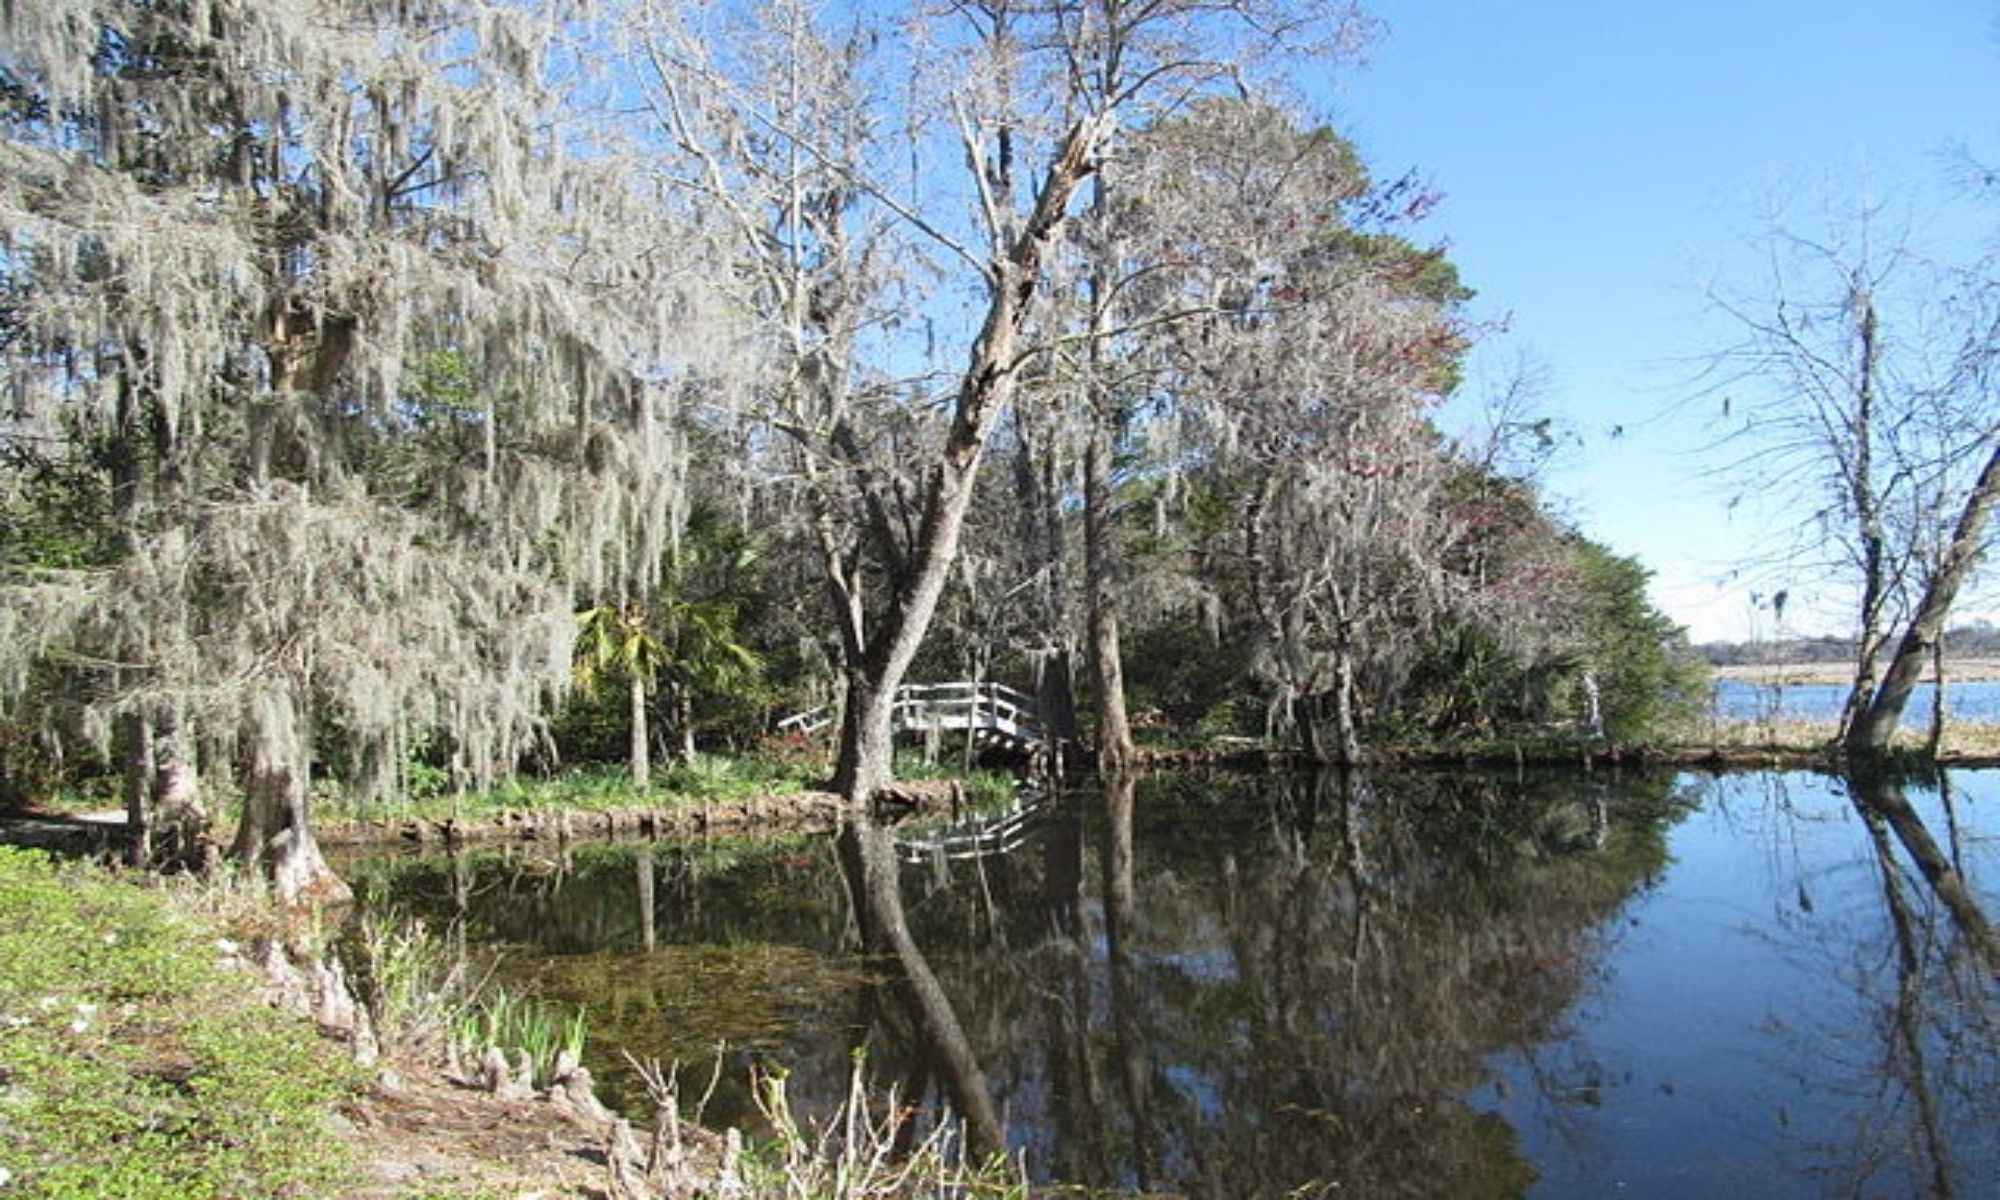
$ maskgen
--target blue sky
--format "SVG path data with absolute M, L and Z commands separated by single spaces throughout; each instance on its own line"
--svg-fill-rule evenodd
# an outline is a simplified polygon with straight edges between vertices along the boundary
M 1822 204 L 1867 190 L 1894 203 L 1938 254 L 1970 260 L 2000 228 L 2000 206 L 1960 198 L 1949 184 L 1943 151 L 1956 142 L 2000 160 L 2000 0 L 1905 0 L 1904 4 L 1783 0 L 1633 4 L 1385 0 L 1373 9 L 1389 26 L 1362 69 L 1345 73 L 1330 94 L 1334 119 L 1385 178 L 1415 167 L 1446 196 L 1429 235 L 1447 239 L 1483 318 L 1507 317 L 1510 327 L 1480 348 L 1473 378 L 1500 373 L 1526 350 L 1550 369 L 1544 405 L 1583 437 L 1548 482 L 1585 532 L 1655 569 L 1654 601 L 1701 640 L 1772 633 L 1769 615 L 1752 615 L 1749 588 L 1793 587 L 1791 632 L 1845 632 L 1830 591 L 1803 579 L 1727 579 L 1768 527 L 1768 516 L 1727 508 L 1725 488 L 1701 475 L 1710 404 L 1671 405 L 1692 393 L 1693 361 L 1728 338 L 1703 296 L 1711 281 L 1754 281 L 1757 261 L 1748 248 L 1773 200 L 1786 203 L 1808 229 Z

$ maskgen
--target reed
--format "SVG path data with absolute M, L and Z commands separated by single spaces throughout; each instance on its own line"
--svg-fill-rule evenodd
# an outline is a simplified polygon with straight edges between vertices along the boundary
M 724 1194 L 759 1200 L 858 1200 L 893 1196 L 905 1200 L 1025 1200 L 1031 1193 L 1022 1162 L 1002 1156 L 979 1162 L 968 1156 L 961 1127 L 942 1121 L 915 1137 L 910 1126 L 918 1111 L 900 1101 L 892 1088 L 878 1103 L 871 1102 L 863 1055 L 856 1055 L 845 1101 L 823 1121 L 801 1119 L 791 1107 L 784 1072 L 753 1072 L 753 1094 L 769 1135 L 748 1145 L 733 1128 L 721 1140 L 720 1153 L 696 1150 L 701 1141 L 683 1128 L 677 1072 L 663 1070 L 658 1063 L 634 1063 L 657 1111 L 652 1145 L 646 1154 L 642 1177 L 618 1180 L 628 1193 L 655 1195 Z M 720 1051 L 705 1094 L 693 1105 L 690 1120 L 697 1123 L 722 1069 Z M 614 1163 L 614 1174 L 639 1170 Z
M 498 1048 L 511 1062 L 524 1055 L 530 1066 L 532 1087 L 544 1087 L 554 1082 L 556 1063 L 565 1058 L 572 1062 L 579 1061 L 587 1039 L 587 1014 L 578 1006 L 565 1015 L 559 1006 L 509 993 L 503 988 L 498 988 L 460 1015 L 453 1038 L 463 1057 L 476 1062 L 489 1048 Z

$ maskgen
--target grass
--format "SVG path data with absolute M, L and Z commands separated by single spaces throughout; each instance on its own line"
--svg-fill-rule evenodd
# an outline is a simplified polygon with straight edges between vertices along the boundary
M 1757 720 L 1710 720 L 1703 718 L 1675 731 L 1664 744 L 1723 750 L 1760 750 L 1805 754 L 1827 751 L 1837 731 L 1836 722 L 1773 718 Z M 1940 757 L 2000 757 L 2000 725 L 1951 721 L 1946 726 L 1940 750 Z M 1928 746 L 1928 730 L 1902 728 L 1897 731 L 1893 744 L 1895 751 L 1921 756 Z
M 587 1016 L 580 1006 L 565 1012 L 563 1006 L 522 996 L 490 983 L 490 974 L 473 971 L 461 944 L 435 933 L 423 921 L 404 915 L 373 912 L 364 915 L 340 946 L 358 997 L 366 1004 L 381 1049 L 403 1060 L 421 1060 L 449 1047 L 460 1061 L 478 1063 L 490 1047 L 501 1051 L 511 1068 L 524 1060 L 528 1065 L 526 1083 L 543 1088 L 554 1081 L 560 1058 L 579 1063 L 586 1040 Z
M 1011 800 L 1017 785 L 1016 777 L 1008 772 L 975 768 L 968 775 L 957 762 L 925 763 L 920 753 L 905 751 L 895 755 L 894 774 L 898 780 L 917 781 L 957 779 L 963 781 L 967 798 L 975 805 Z
M 1715 667 L 1717 678 L 1740 680 L 1760 684 L 1805 684 L 1846 685 L 1852 682 L 1855 668 L 1853 662 L 1829 661 L 1810 663 L 1731 664 Z M 1965 658 L 1946 663 L 1947 684 L 2000 679 L 2000 658 Z M 1920 679 L 1926 682 L 1934 680 L 1932 665 L 1926 661 Z
M 303 1024 L 264 1005 L 255 976 L 224 964 L 234 948 L 222 923 L 94 868 L 57 864 L 39 853 L 0 845 L 0 1168 L 8 1195 L 47 1197 L 182 1197 L 335 1194 L 350 1165 L 326 1124 L 335 1103 L 357 1090 L 362 1080 L 346 1056 Z
M 545 778 L 516 776 L 491 789 L 458 795 L 440 792 L 362 804 L 335 786 L 323 786 L 316 805 L 323 819 L 369 820 L 484 821 L 508 812 L 611 811 L 638 809 L 674 810 L 741 801 L 763 795 L 785 795 L 813 786 L 824 772 L 807 765 L 756 755 L 697 754 L 691 762 L 667 764 L 654 771 L 651 787 L 635 789 L 624 766 L 592 764 Z
M 247 934 L 269 935 L 276 927 L 267 892 L 254 880 L 230 875 L 170 885 L 0 845 L 0 1193 L 6 1196 L 180 1198 L 239 1196 L 334 1197 L 353 1188 L 360 1164 L 335 1126 L 336 1107 L 363 1097 L 368 1080 L 343 1049 L 264 1003 L 259 974 L 232 965 Z M 738 1194 L 749 1200 L 859 1200 L 864 1197 L 1024 1199 L 1029 1193 L 1018 1163 L 970 1161 L 955 1130 L 938 1126 L 902 1149 L 897 1142 L 912 1111 L 893 1096 L 872 1107 L 857 1064 L 848 1104 L 823 1125 L 806 1126 L 791 1113 L 781 1074 L 759 1077 L 755 1094 L 772 1133 L 730 1157 Z M 387 1048 L 422 1051 L 450 1038 L 479 1055 L 489 1044 L 533 1063 L 534 1084 L 545 1085 L 558 1059 L 580 1054 L 586 1034 L 582 1013 L 493 990 L 478 1004 L 459 949 L 407 917 L 365 919 L 338 944 Z M 520 1194 L 517 1188 L 431 1179 L 412 1182 L 406 1197 L 478 1197 Z M 325 931 L 292 927 L 285 934 L 324 947 Z M 544 1181 L 565 1193 L 577 1182 L 560 1169 Z
M 488 790 L 456 796 L 442 792 L 362 805 L 333 785 L 323 784 L 315 805 L 322 820 L 420 821 L 487 821 L 509 812 L 608 811 L 651 809 L 673 812 L 793 793 L 823 786 L 829 765 L 813 756 L 759 752 L 737 755 L 698 753 L 690 761 L 667 764 L 655 770 L 649 788 L 635 788 L 625 767 L 596 763 L 546 778 L 518 776 Z M 1014 789 L 1013 775 L 986 769 L 965 773 L 955 761 L 926 765 L 918 753 L 907 750 L 896 755 L 897 777 L 910 780 L 963 778 L 968 794 L 976 803 L 1007 798 Z
M 120 781 L 116 776 L 102 775 L 66 783 L 36 797 L 33 805 L 44 813 L 71 814 L 125 808 L 125 802 L 119 791 Z
M 365 913 L 340 948 L 356 993 L 366 1007 L 381 1050 L 396 1057 L 421 1057 L 442 1049 L 468 1017 L 484 977 L 474 978 L 463 953 L 416 918 L 372 911 Z

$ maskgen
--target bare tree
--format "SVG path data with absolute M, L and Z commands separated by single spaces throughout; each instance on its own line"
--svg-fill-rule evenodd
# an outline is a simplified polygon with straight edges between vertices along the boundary
M 1022 377 L 1046 352 L 1030 328 L 1077 203 L 1118 143 L 1120 127 L 1149 106 L 1173 106 L 1238 83 L 1271 46 L 1335 51 L 1351 45 L 1360 23 L 1346 4 L 1065 2 L 1027 6 L 992 0 L 913 12 L 904 26 L 856 25 L 838 36 L 826 14 L 802 2 L 755 7 L 735 41 L 746 53 L 726 57 L 685 12 L 650 12 L 642 42 L 661 126 L 684 163 L 676 183 L 729 215 L 756 295 L 754 306 L 778 352 L 772 424 L 798 444 L 798 469 L 812 491 L 815 534 L 840 641 L 846 697 L 836 786 L 852 799 L 869 797 L 890 779 L 890 708 L 949 579 L 987 441 L 1013 402 Z M 867 267 L 892 228 L 901 254 L 917 254 L 949 294 L 967 295 L 964 360 L 937 391 L 895 385 L 895 369 L 858 362 L 863 330 L 887 332 L 887 319 L 870 325 Z M 912 62 L 895 148 L 912 163 L 905 176 L 877 140 L 892 126 L 885 106 L 862 90 L 875 80 L 867 55 L 885 44 Z M 955 157 L 967 168 L 957 188 L 945 187 L 936 165 Z M 862 393 L 883 399 L 864 423 L 854 401 Z M 862 584 L 879 577 L 883 595 L 871 600 Z
M 1716 306 L 1736 323 L 1742 338 L 1714 356 L 1706 386 L 1722 413 L 1721 445 L 1738 451 L 1724 471 L 1782 502 L 1805 496 L 1805 505 L 1786 504 L 1792 525 L 1776 553 L 1780 568 L 1812 580 L 1831 578 L 1853 593 L 1856 658 L 1838 739 L 1852 757 L 1865 760 L 1888 749 L 1918 675 L 1941 634 L 1956 596 L 1977 571 L 1991 509 L 2000 495 L 2000 425 L 1990 389 L 1994 348 L 1990 287 L 1972 273 L 1923 260 L 1904 242 L 1881 239 L 1882 213 L 1871 206 L 1822 239 L 1778 229 L 1766 239 L 1768 270 L 1762 286 L 1744 295 L 1712 291 Z M 1886 673 L 1881 658 L 1895 644 Z

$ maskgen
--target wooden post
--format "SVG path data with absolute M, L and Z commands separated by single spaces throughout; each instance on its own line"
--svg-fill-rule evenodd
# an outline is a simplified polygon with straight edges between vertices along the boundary
M 979 680 L 974 679 L 967 701 L 968 715 L 966 724 L 962 771 L 969 775 L 973 767 L 974 757 L 974 744 L 980 725 L 980 706 L 981 692 Z

